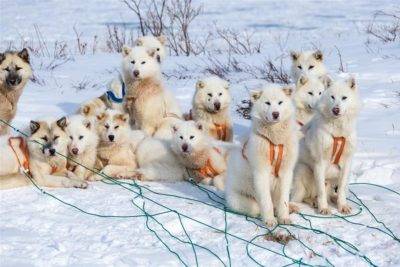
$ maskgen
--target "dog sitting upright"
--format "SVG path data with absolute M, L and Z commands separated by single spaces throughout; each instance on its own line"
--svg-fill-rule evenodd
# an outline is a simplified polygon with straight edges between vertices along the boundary
M 275 208 L 279 222 L 285 224 L 290 223 L 289 212 L 289 196 L 293 175 L 293 170 L 297 159 L 298 149 L 298 128 L 295 121 L 295 109 L 291 98 L 292 88 L 283 88 L 278 85 L 273 84 L 265 87 L 261 90 L 252 93 L 251 98 L 254 105 L 252 113 L 252 128 L 248 138 L 241 149 L 232 150 L 228 163 L 228 171 L 225 189 L 227 205 L 234 210 L 252 216 L 260 216 L 269 228 L 275 226 L 277 222 L 274 215 Z
M 300 143 L 300 153 L 298 162 L 295 171 L 295 179 L 292 200 L 295 202 L 305 202 L 313 206 L 316 206 L 321 214 L 326 215 L 331 213 L 328 204 L 329 198 L 337 198 L 337 205 L 339 213 L 348 214 L 351 212 L 351 208 L 348 204 L 346 198 L 347 189 L 350 172 L 351 160 L 354 153 L 357 139 L 356 128 L 356 121 L 360 106 L 355 79 L 352 78 L 347 80 L 340 80 L 332 82 L 323 94 L 319 102 L 317 112 L 309 123 L 302 130 L 305 136 Z M 336 190 L 332 189 L 337 186 Z M 337 191 L 337 195 L 333 192 Z
M 229 113 L 229 109 L 231 98 L 229 91 L 229 84 L 227 81 L 223 80 L 216 76 L 210 76 L 210 77 L 200 80 L 196 83 L 196 91 L 194 95 L 192 103 L 193 107 L 189 114 L 185 114 L 185 119 L 195 120 L 201 123 L 205 128 L 209 135 L 218 140 L 225 141 L 232 141 L 233 137 L 232 124 L 231 118 Z
M 31 78 L 32 74 L 29 58 L 28 50 L 25 48 L 19 52 L 10 52 L 0 53 L 0 118 L 9 124 L 12 121 L 16 114 L 18 101 L 28 80 Z M 9 127 L 0 122 L 0 136 L 8 133 Z

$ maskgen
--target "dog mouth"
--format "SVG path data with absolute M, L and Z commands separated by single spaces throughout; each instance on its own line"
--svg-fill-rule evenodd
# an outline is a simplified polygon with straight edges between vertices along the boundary
M 7 77 L 6 82 L 9 87 L 14 87 L 18 86 L 21 82 L 21 78 L 15 77 L 11 77 L 13 78 L 8 78 Z

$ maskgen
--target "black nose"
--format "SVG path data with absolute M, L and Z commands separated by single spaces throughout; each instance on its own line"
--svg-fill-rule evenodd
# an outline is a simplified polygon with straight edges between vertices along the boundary
M 275 119 L 275 120 L 279 118 L 280 113 L 278 112 L 272 112 L 273 119 Z
M 218 110 L 216 111 L 220 110 L 221 106 L 221 103 L 219 102 L 215 102 L 214 105 L 215 110 Z
M 187 152 L 188 148 L 188 146 L 185 142 L 182 146 L 182 148 L 183 152 Z
M 333 114 L 337 116 L 338 115 L 340 114 L 340 108 L 338 107 L 334 107 L 332 110 Z
M 54 156 L 56 151 L 54 148 L 51 148 L 50 150 L 49 148 L 49 152 L 51 156 Z
M 109 135 L 108 137 L 111 142 L 114 141 L 115 137 L 114 135 Z
M 72 151 L 73 154 L 76 155 L 79 153 L 79 149 L 77 148 L 73 148 Z
M 140 73 L 139 70 L 134 70 L 134 72 L 133 73 L 135 77 L 138 77 Z
M 160 64 L 161 63 L 161 59 L 160 55 L 157 55 L 157 60 Z

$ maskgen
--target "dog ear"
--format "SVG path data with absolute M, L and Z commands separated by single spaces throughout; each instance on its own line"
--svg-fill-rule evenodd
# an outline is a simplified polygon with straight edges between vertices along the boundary
M 92 124 L 90 120 L 89 119 L 85 119 L 83 122 L 84 126 L 88 129 L 90 130 L 92 128 Z
M 326 75 L 327 76 L 323 76 L 319 77 L 319 80 L 324 84 L 325 88 L 325 89 L 331 86 L 333 82 L 333 81 L 330 77 Z
M 197 90 L 201 89 L 205 87 L 205 83 L 201 80 L 198 80 L 196 83 L 196 88 Z
M 30 122 L 30 127 L 31 135 L 35 134 L 39 129 L 40 127 L 40 123 L 32 120 Z
M 132 48 L 125 45 L 122 47 L 122 53 L 123 57 L 125 57 L 129 55 L 129 54 L 132 50 Z
M 100 112 L 102 113 L 98 113 L 96 116 L 97 120 L 101 121 L 102 120 L 105 118 L 106 114 L 105 112 Z
M 203 131 L 204 127 L 203 129 L 203 124 L 200 122 L 195 122 L 196 127 L 198 130 Z
M 167 36 L 163 35 L 162 35 L 158 37 L 157 36 L 158 41 L 163 45 L 165 45 L 168 39 L 167 40 Z
M 298 85 L 304 85 L 308 82 L 308 78 L 306 76 L 302 75 L 301 76 L 298 81 Z
M 230 87 L 230 83 L 226 81 L 224 81 L 224 89 L 229 90 Z
M 300 54 L 298 52 L 294 51 L 290 51 L 290 55 L 292 59 L 292 61 L 295 61 L 299 58 Z
M 147 52 L 150 57 L 154 58 L 156 55 L 156 50 L 152 48 L 150 49 L 148 49 Z
M 251 91 L 250 94 L 251 98 L 251 102 L 253 102 L 253 103 L 257 101 L 262 95 L 263 94 L 263 90 L 259 89 L 261 90 L 255 91 Z
M 63 131 L 67 125 L 67 121 L 65 116 L 63 116 L 63 117 L 58 120 L 57 121 L 56 123 Z
M 0 53 L 0 65 L 2 63 L 5 58 L 5 54 L 4 53 Z
M 90 114 L 91 108 L 89 105 L 85 105 L 81 107 L 81 111 L 83 115 L 88 116 L 89 112 Z
M 353 91 L 357 90 L 357 86 L 356 81 L 354 77 L 352 77 L 348 79 L 347 82 L 349 85 L 350 89 L 355 90 Z
M 29 54 L 28 50 L 25 48 L 23 48 L 19 53 L 18 51 L 18 56 L 22 59 L 27 63 L 30 63 Z
M 323 55 L 322 51 L 318 50 L 314 52 L 313 55 L 315 59 L 319 61 L 323 61 Z
M 285 86 L 287 87 L 283 87 L 282 89 L 285 94 L 289 97 L 291 97 L 294 91 L 292 87 L 290 86 Z
M 129 119 L 129 115 L 125 113 L 123 114 L 119 114 L 115 116 L 116 119 L 122 121 L 124 123 L 126 123 Z
M 143 46 L 143 41 L 141 39 L 137 39 L 135 42 L 135 45 L 138 46 Z
M 174 133 L 178 131 L 178 129 L 177 125 L 172 125 L 172 129 Z

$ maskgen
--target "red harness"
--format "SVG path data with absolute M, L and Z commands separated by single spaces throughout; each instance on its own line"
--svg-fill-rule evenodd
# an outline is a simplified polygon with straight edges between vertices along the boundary
M 333 147 L 331 159 L 334 164 L 338 165 L 341 157 L 343 153 L 345 147 L 346 139 L 345 137 L 333 137 Z M 340 146 L 339 148 L 339 144 L 340 142 Z

